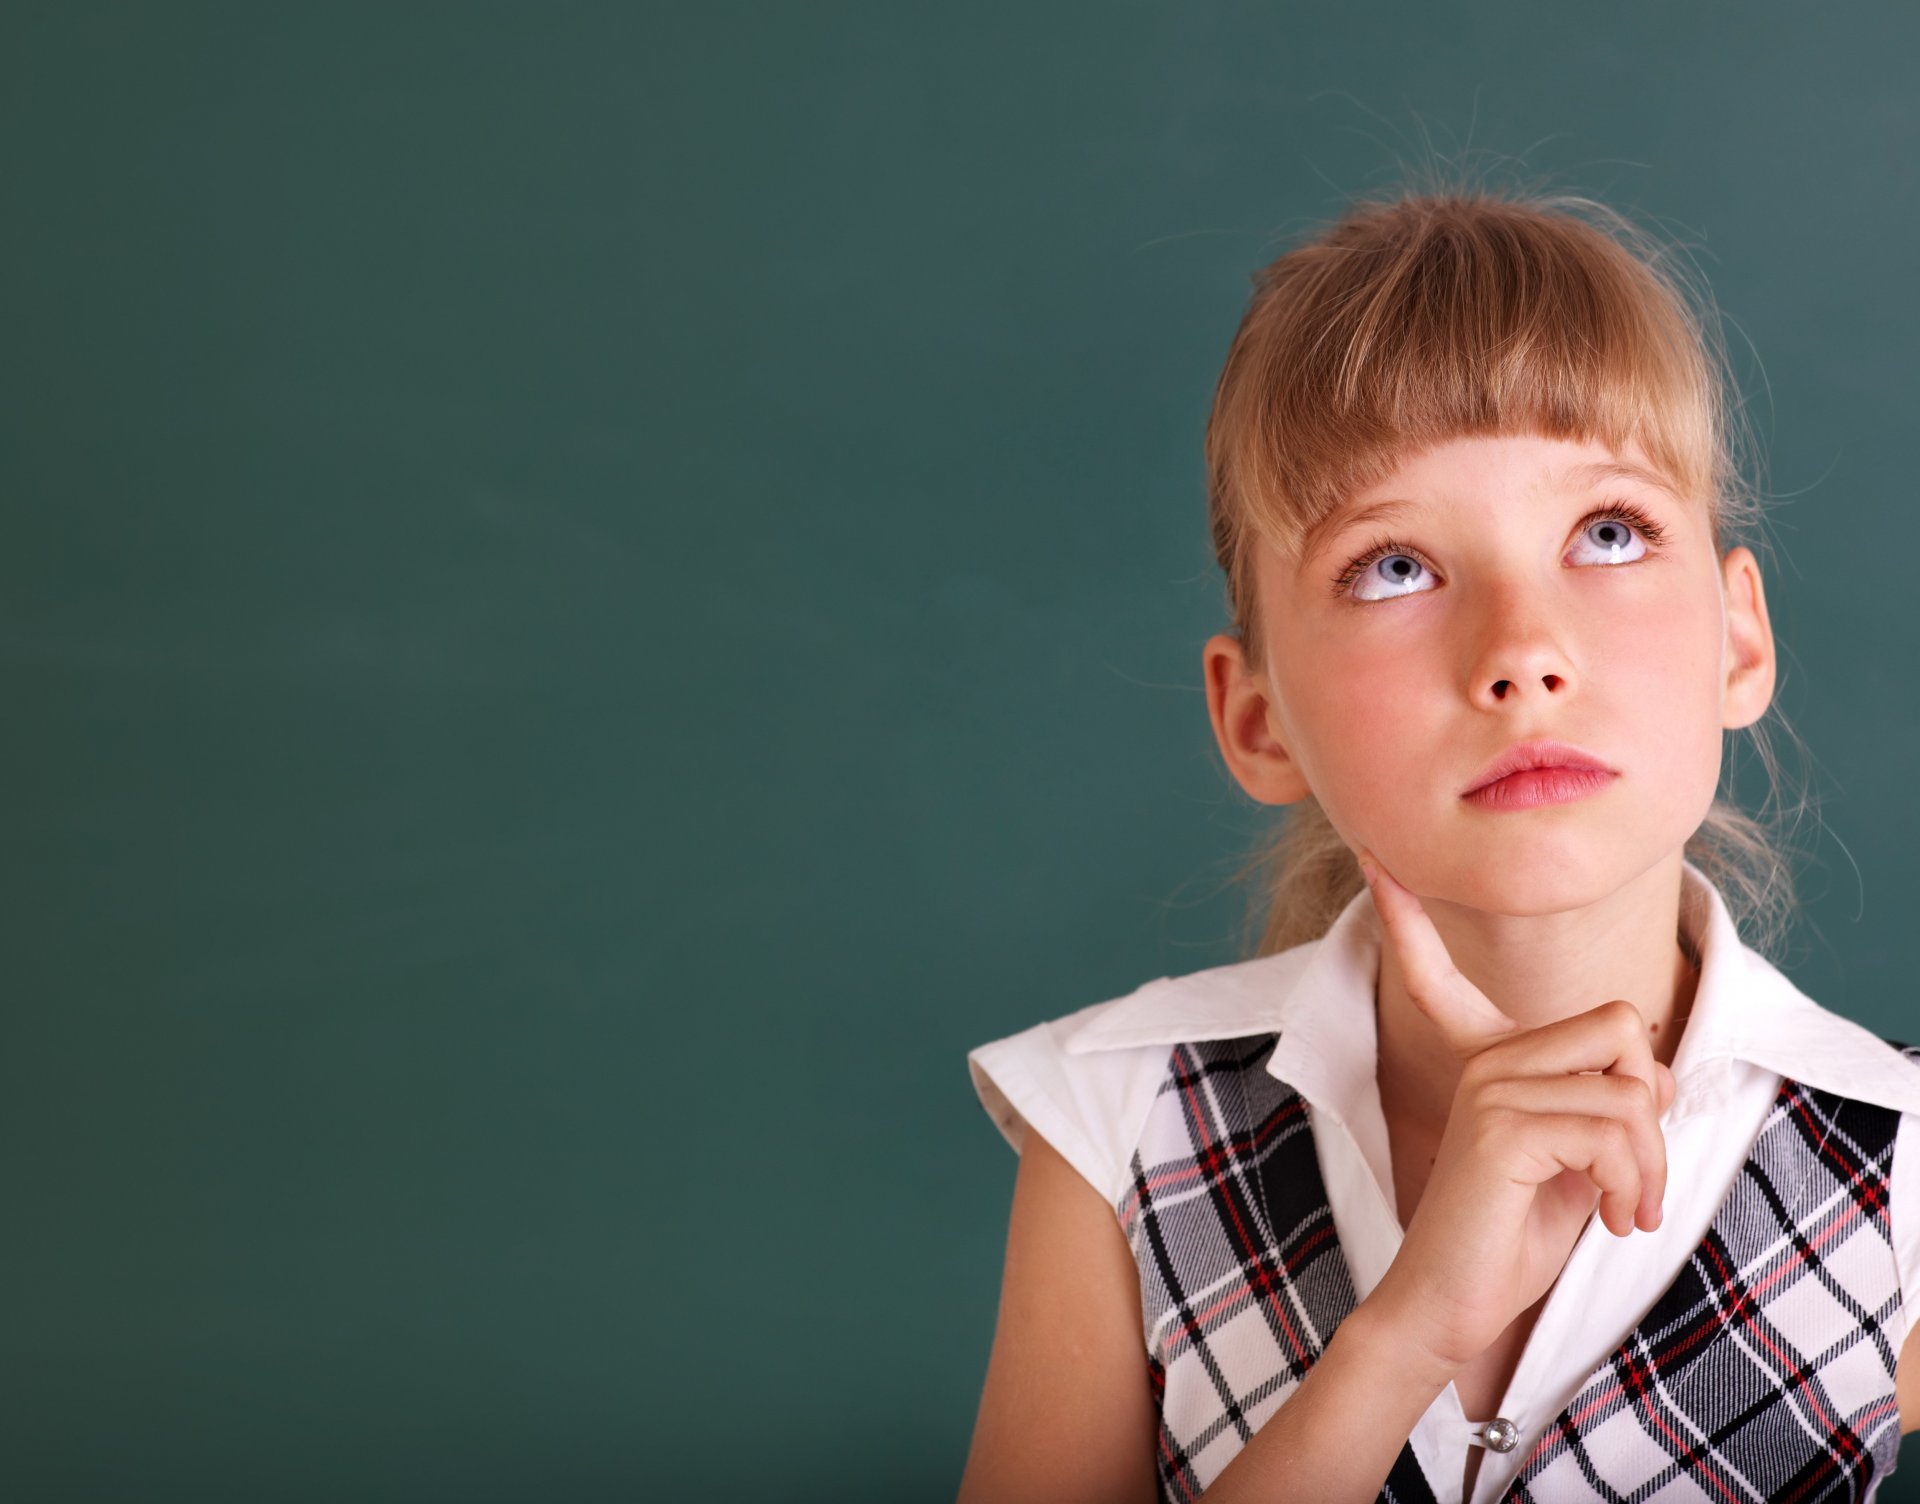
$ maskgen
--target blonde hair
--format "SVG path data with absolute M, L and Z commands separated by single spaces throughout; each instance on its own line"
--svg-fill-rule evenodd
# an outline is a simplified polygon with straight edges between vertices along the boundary
M 1761 500 L 1741 472 L 1752 449 L 1711 300 L 1663 243 L 1616 211 L 1587 197 L 1448 185 L 1355 201 L 1331 227 L 1260 269 L 1217 385 L 1205 435 L 1211 532 L 1234 627 L 1256 672 L 1263 642 L 1254 579 L 1255 543 L 1263 539 L 1291 556 L 1342 498 L 1383 480 L 1404 456 L 1457 436 L 1524 433 L 1603 443 L 1620 455 L 1635 443 L 1657 469 L 1707 508 L 1717 553 L 1760 536 Z M 1797 911 L 1779 763 L 1764 728 L 1778 701 L 1748 732 L 1770 778 L 1775 819 L 1749 817 L 1730 798 L 1735 759 L 1723 758 L 1722 787 L 1684 855 L 1717 885 L 1748 944 L 1773 953 Z M 1264 956 L 1320 936 L 1363 884 L 1352 852 L 1311 795 L 1293 805 L 1236 876 L 1259 873 L 1250 954 Z

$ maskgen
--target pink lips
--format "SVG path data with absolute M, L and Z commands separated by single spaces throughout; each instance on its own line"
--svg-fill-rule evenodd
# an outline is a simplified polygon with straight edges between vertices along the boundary
M 1536 740 L 1514 746 L 1481 773 L 1461 796 L 1468 802 L 1488 810 L 1516 810 L 1574 801 L 1589 796 L 1618 775 L 1590 753 L 1564 743 Z

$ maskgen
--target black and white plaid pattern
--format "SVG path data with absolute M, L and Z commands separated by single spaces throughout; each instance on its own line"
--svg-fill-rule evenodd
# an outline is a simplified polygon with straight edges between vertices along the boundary
M 1898 1112 L 1787 1081 L 1705 1238 L 1671 1286 L 1534 1445 L 1503 1501 L 1644 1500 L 1867 1500 L 1893 1465 L 1900 1441 L 1891 1325 L 1901 1300 L 1890 1234 L 1888 1189 Z M 1277 1035 L 1176 1045 L 1131 1162 L 1132 1185 L 1115 1208 L 1139 1266 L 1149 1375 L 1159 1413 L 1158 1496 L 1168 1504 L 1196 1499 L 1302 1380 L 1357 1300 L 1321 1181 L 1305 1099 L 1264 1069 Z M 1382 1500 L 1432 1501 L 1433 1491 L 1407 1445 L 1385 1483 Z

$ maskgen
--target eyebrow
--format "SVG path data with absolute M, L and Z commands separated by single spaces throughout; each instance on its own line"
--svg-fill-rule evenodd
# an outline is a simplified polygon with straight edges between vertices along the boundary
M 1337 507 L 1311 525 L 1304 536 L 1299 555 L 1302 561 L 1311 559 L 1323 545 L 1352 528 L 1368 522 L 1394 518 L 1419 509 L 1412 501 L 1401 499 L 1387 499 L 1347 511 Z M 1610 482 L 1625 481 L 1661 491 L 1677 501 L 1681 498 L 1670 482 L 1656 472 L 1624 461 L 1613 460 L 1591 462 L 1569 467 L 1554 478 L 1560 491 L 1589 490 Z
M 1669 479 L 1652 470 L 1626 462 L 1617 461 L 1599 461 L 1571 467 L 1560 475 L 1559 484 L 1561 489 L 1587 489 L 1611 481 L 1627 481 L 1661 491 L 1676 500 L 1682 499 Z
M 1299 555 L 1302 561 L 1311 560 L 1323 546 L 1339 535 L 1366 522 L 1394 517 L 1416 509 L 1412 502 L 1401 500 L 1382 500 L 1349 512 L 1337 507 L 1312 524 L 1304 536 Z

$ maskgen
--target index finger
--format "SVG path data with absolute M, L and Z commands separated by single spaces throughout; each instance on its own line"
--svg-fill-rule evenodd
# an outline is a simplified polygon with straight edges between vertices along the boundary
M 1369 850 L 1362 848 L 1356 853 L 1413 1001 L 1440 1030 L 1455 1053 L 1465 1059 L 1518 1030 L 1518 1023 L 1503 1012 L 1456 967 L 1419 899 L 1382 868 Z

